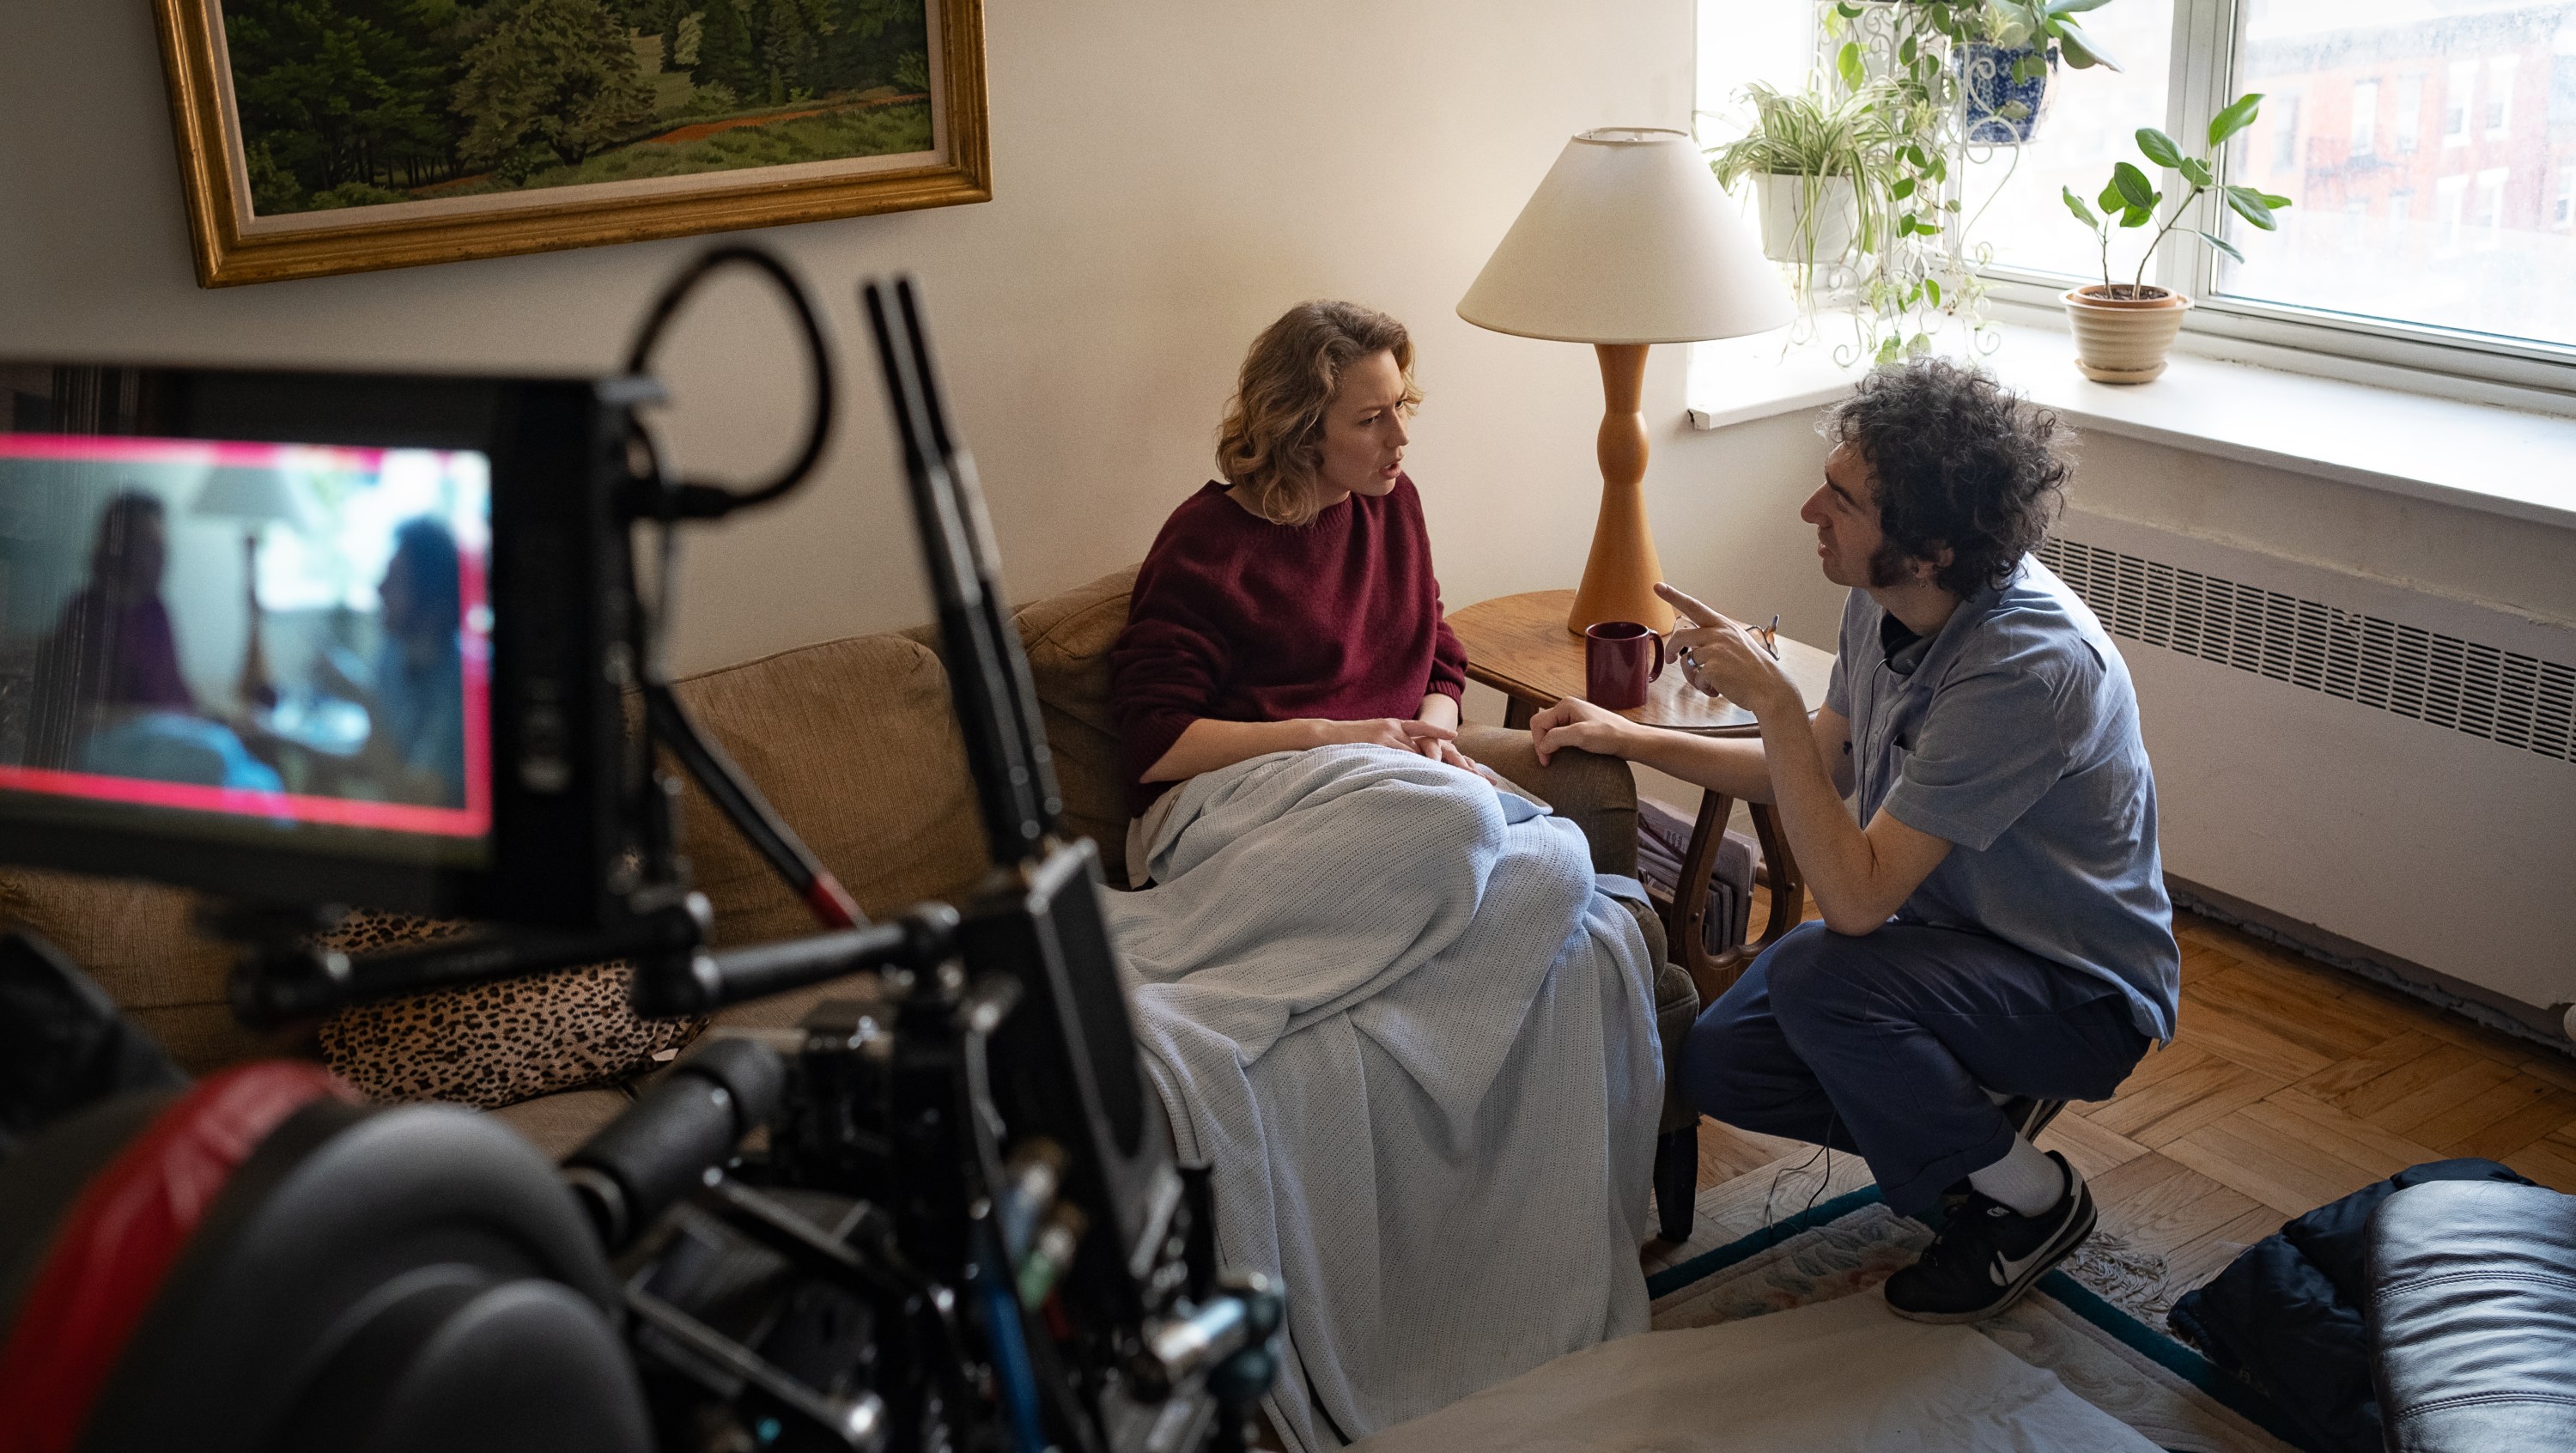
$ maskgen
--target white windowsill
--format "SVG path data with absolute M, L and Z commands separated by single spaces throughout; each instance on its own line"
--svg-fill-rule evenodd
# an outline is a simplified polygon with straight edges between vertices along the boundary
M 2174 447 L 2527 521 L 2576 529 L 2576 420 L 2175 352 L 2163 377 L 2142 386 L 2090 382 L 2075 368 L 2072 335 L 2055 329 L 1996 323 L 2002 347 L 1979 362 L 2007 385 L 2083 426 Z M 1816 342 L 1782 351 L 1781 334 L 1693 346 L 1687 389 L 1689 422 L 1702 431 L 1813 408 L 1842 396 L 1865 369 L 1834 364 L 1833 345 L 1851 338 L 1847 323 L 1821 315 Z

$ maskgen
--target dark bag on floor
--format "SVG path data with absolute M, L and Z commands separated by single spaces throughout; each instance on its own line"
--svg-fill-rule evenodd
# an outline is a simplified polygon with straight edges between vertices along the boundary
M 1758 848 L 1753 838 L 1731 831 L 1725 833 L 1711 871 L 1707 916 L 1704 921 L 1703 948 L 1714 956 L 1746 941 Z M 1638 802 L 1639 877 L 1653 895 L 1667 903 L 1674 899 L 1694 823 L 1643 797 Z
M 2365 1230 L 2372 1211 L 2397 1191 L 2432 1180 L 2531 1182 L 2497 1162 L 2469 1157 L 2417 1165 L 2288 1222 L 2280 1232 L 2250 1247 L 2209 1283 L 2179 1299 L 2169 1314 L 2169 1325 L 2227 1370 L 2247 1378 L 2293 1419 L 2312 1447 L 2337 1453 L 2382 1453 L 2384 1446 L 2362 1310 L 2369 1300 Z

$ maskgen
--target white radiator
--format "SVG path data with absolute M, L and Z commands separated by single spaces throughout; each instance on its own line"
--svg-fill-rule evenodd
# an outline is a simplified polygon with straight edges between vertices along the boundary
M 2137 523 L 2070 511 L 2041 555 L 2102 617 L 2134 675 L 2159 791 L 2164 865 L 2171 876 L 2369 949 L 2373 958 L 2421 966 L 2519 1004 L 2546 1011 L 2576 999 L 2576 629 Z

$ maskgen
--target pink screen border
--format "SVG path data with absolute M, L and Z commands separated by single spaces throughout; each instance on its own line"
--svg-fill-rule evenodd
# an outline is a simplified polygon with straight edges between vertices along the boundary
M 464 711 L 465 805 L 457 809 L 163 782 L 0 765 L 0 790 L 217 814 L 235 818 L 344 827 L 455 838 L 484 838 L 492 829 L 489 709 L 492 645 L 488 629 L 488 565 L 476 550 L 459 549 L 461 674 Z M 320 457 L 341 467 L 380 474 L 386 449 L 229 441 L 0 433 L 0 460 L 47 460 L 144 465 L 188 465 L 273 469 L 290 460 L 309 466 Z M 417 452 L 450 455 L 469 451 L 422 450 Z

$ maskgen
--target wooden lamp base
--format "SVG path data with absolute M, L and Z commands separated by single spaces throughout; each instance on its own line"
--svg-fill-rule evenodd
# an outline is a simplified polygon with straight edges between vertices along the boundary
M 1642 391 L 1648 344 L 1596 344 L 1605 398 L 1605 413 L 1597 438 L 1597 454 L 1603 478 L 1602 500 L 1587 563 L 1566 627 L 1577 635 L 1601 621 L 1622 620 L 1643 623 L 1662 635 L 1674 628 L 1674 611 L 1653 593 L 1653 586 L 1663 578 L 1649 526 L 1642 489 L 1648 456 L 1648 435 L 1642 411 Z

